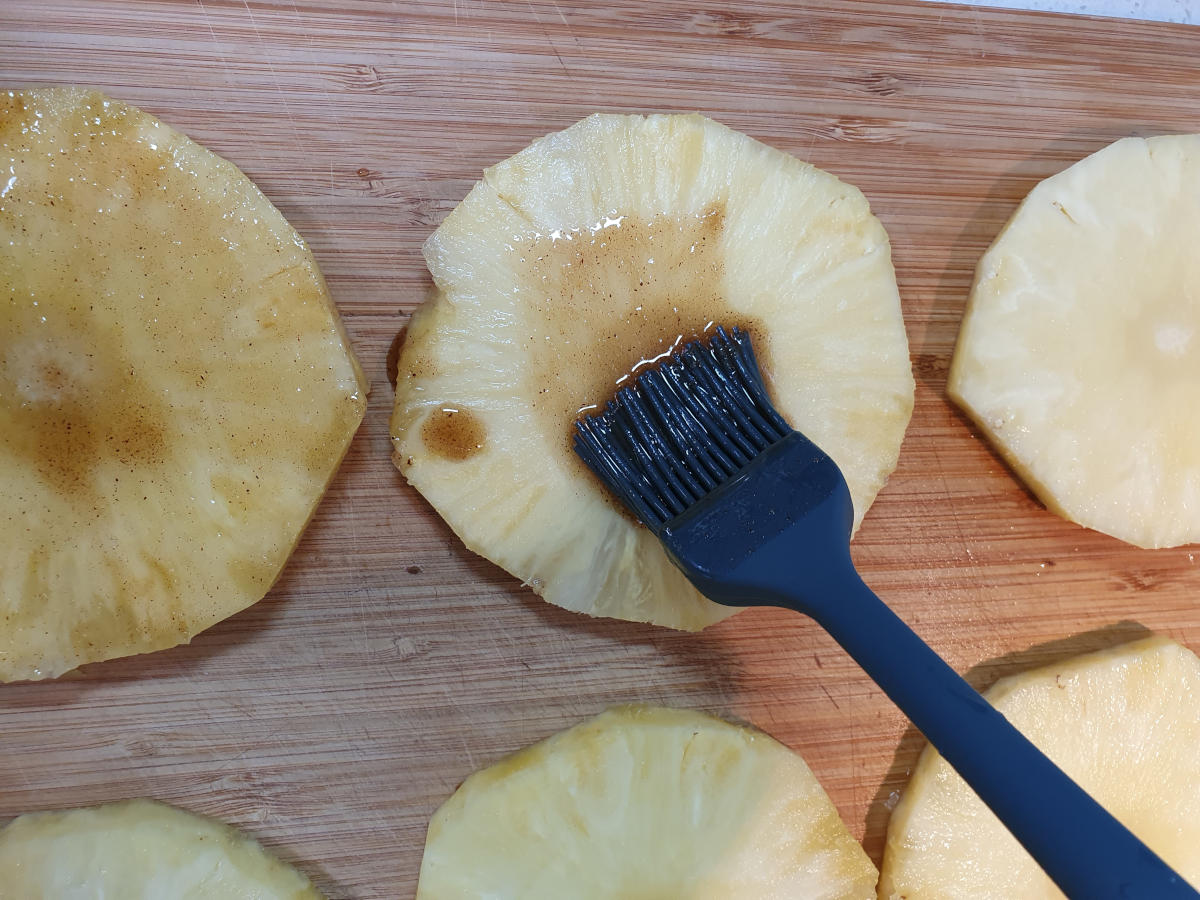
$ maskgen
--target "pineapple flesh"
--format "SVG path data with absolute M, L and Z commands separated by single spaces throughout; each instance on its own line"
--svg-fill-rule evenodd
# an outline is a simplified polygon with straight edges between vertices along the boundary
M 311 252 L 283 217 L 238 169 L 137 109 L 82 89 L 0 93 L 0 398 L 0 681 L 53 677 L 84 663 L 173 646 L 262 598 L 276 578 L 334 472 L 364 414 L 366 385 Z
M 271 856 L 253 840 L 216 821 L 155 801 L 133 800 L 74 810 L 25 814 L 0 829 L 0 900 L 163 900 L 321 900 L 321 896 L 303 874 Z
M 697 630 L 732 613 L 701 597 L 667 559 L 657 539 L 620 510 L 571 450 L 574 420 L 599 407 L 637 371 L 716 325 L 741 326 L 751 333 L 773 400 L 788 420 L 824 448 L 843 469 L 853 497 L 856 527 L 894 466 L 913 404 L 913 382 L 887 235 L 859 190 L 812 166 L 698 115 L 597 115 L 547 137 L 492 168 L 428 240 L 424 253 L 438 293 L 414 314 L 401 352 L 392 428 L 396 465 L 472 549 L 505 567 L 549 601 L 575 611 Z
M 1063 517 L 1141 547 L 1165 547 L 1200 541 L 1200 322 L 1200 140 L 1196 134 L 1122 139 L 1035 186 L 980 262 L 952 364 L 948 389 L 1048 508 Z
M 1200 661 L 1192 652 L 1164 638 L 1154 637 L 1001 680 L 984 696 L 1036 745 L 1189 882 L 1200 889 L 1200 711 Z M 926 748 L 889 823 L 879 900 L 1060 900 L 1063 896 L 1041 869 L 934 749 Z
M 657 708 L 617 708 L 552 737 L 468 778 L 430 822 L 416 900 L 610 900 L 715 900 L 804 898 L 808 900 L 865 900 L 874 896 L 877 872 L 802 759 L 766 735 L 694 712 Z

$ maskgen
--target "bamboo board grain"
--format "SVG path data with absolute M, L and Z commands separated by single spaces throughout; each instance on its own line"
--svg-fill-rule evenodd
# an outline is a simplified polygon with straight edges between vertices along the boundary
M 1196 548 L 1145 553 L 1056 519 L 1029 497 L 943 394 L 948 361 L 975 260 L 1034 182 L 1122 135 L 1200 130 L 1200 29 L 891 2 L 761 3 L 746 11 L 714 2 L 322 2 L 316 0 L 157 2 L 7 0 L 0 8 L 0 84 L 90 83 L 156 114 L 243 168 L 307 238 L 321 263 L 373 386 L 369 413 L 344 466 L 281 580 L 266 601 L 173 651 L 88 667 L 76 677 L 0 689 L 0 816 L 147 794 L 239 824 L 307 872 L 331 898 L 411 897 L 428 816 L 470 770 L 619 701 L 692 706 L 756 723 L 803 754 L 876 860 L 890 807 L 922 740 L 833 643 L 808 621 L 772 611 L 749 611 L 698 636 L 582 618 L 544 605 L 497 568 L 468 553 L 389 464 L 387 349 L 429 286 L 420 244 L 487 165 L 592 111 L 699 110 L 859 184 L 890 231 L 917 379 L 917 406 L 898 469 L 856 538 L 855 556 L 866 579 L 955 666 L 983 685 L 1003 673 L 1153 629 L 1200 649 Z

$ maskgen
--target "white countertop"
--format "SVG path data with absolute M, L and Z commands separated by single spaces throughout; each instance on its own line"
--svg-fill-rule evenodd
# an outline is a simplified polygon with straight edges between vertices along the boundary
M 1200 0 L 952 0 L 971 5 L 1047 11 L 1193 24 L 1200 24 Z M 946 3 L 951 0 L 939 0 Z

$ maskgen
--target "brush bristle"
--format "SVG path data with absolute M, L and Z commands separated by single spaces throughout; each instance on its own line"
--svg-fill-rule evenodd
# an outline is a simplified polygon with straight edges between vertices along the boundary
M 656 532 L 751 462 L 757 455 L 792 431 L 770 403 L 748 334 L 736 327 L 729 333 L 719 326 L 710 339 L 691 342 L 661 365 L 638 376 L 632 385 L 619 391 L 601 413 L 577 421 L 574 445 L 577 454 L 644 524 Z

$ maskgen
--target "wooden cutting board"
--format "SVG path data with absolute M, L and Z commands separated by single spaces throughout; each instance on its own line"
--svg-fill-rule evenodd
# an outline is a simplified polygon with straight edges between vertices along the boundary
M 157 2 L 7 0 L 0 8 L 0 85 L 87 83 L 145 108 L 241 166 L 314 247 L 374 388 L 369 413 L 346 462 L 277 587 L 264 602 L 172 651 L 88 667 L 76 677 L 0 688 L 0 816 L 145 794 L 241 825 L 309 874 L 331 898 L 399 898 L 413 895 L 427 818 L 471 770 L 613 704 L 632 701 L 694 707 L 754 723 L 802 753 L 877 861 L 889 810 L 922 744 L 920 736 L 829 639 L 807 619 L 756 609 L 698 635 L 585 618 L 547 606 L 497 568 L 468 552 L 389 463 L 387 350 L 429 287 L 419 247 L 487 165 L 593 111 L 698 110 L 860 185 L 891 234 L 917 381 L 917 405 L 897 471 L 868 516 L 854 547 L 863 576 L 956 667 L 984 686 L 1000 675 L 1155 629 L 1200 649 L 1200 550 L 1140 551 L 1054 518 L 1029 496 L 943 393 L 947 367 L 974 264 L 1022 196 L 1039 180 L 1120 136 L 1200 130 L 1200 29 L 896 2 L 756 3 L 753 13 L 719 2 L 322 2 L 318 0 Z

